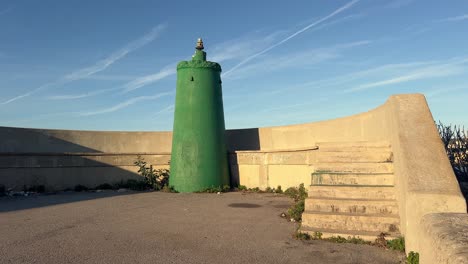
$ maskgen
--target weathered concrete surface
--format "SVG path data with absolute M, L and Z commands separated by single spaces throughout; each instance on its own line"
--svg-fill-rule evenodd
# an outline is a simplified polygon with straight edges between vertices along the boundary
M 398 95 L 390 97 L 386 104 L 388 109 L 387 118 L 391 128 L 390 139 L 394 154 L 394 163 L 395 179 L 400 212 L 402 232 L 405 234 L 407 251 L 425 252 L 428 245 L 422 242 L 421 237 L 422 232 L 420 223 L 423 216 L 429 213 L 448 212 L 467 213 L 466 203 L 454 174 L 426 101 L 423 95 L 416 94 L 414 95 Z
M 291 236 L 295 229 L 295 224 L 286 221 L 279 216 L 290 204 L 290 199 L 272 194 L 256 194 L 228 193 L 219 195 L 211 194 L 130 193 L 115 196 L 115 192 L 107 193 L 76 193 L 14 199 L 0 198 L 0 232 L 2 239 L 0 246 L 0 259 L 2 263 L 270 263 L 400 263 L 403 254 L 366 245 L 338 244 L 322 241 L 305 242 L 294 240 Z
M 340 143 L 357 141 L 388 142 L 394 154 L 393 159 L 396 192 L 401 220 L 401 231 L 405 236 L 408 250 L 421 251 L 426 245 L 420 243 L 420 222 L 425 213 L 450 212 L 466 213 L 466 203 L 461 193 L 439 137 L 431 114 L 424 96 L 420 94 L 392 95 L 386 103 L 368 112 L 337 119 L 298 125 L 232 130 L 226 131 L 228 151 L 249 151 L 245 153 L 237 152 L 231 156 L 231 174 L 236 182 L 252 187 L 295 186 L 303 181 L 307 185 L 311 174 L 316 168 L 313 148 L 320 143 L 334 142 L 329 148 L 340 149 Z M 119 180 L 119 177 L 138 177 L 131 169 L 114 160 L 96 158 L 90 161 L 88 157 L 74 159 L 71 167 L 49 167 L 62 162 L 59 158 L 25 158 L 24 153 L 33 152 L 29 154 L 48 152 L 95 153 L 128 153 L 130 158 L 139 153 L 148 153 L 161 154 L 171 152 L 172 132 L 103 132 L 8 128 L 0 127 L 0 153 L 17 155 L 12 160 L 0 155 L 0 166 L 6 162 L 7 166 L 0 169 L 0 184 L 13 182 L 20 190 L 23 184 L 39 185 L 44 183 L 53 186 L 73 186 L 80 179 L 84 185 L 105 183 L 99 180 Z M 8 168 L 12 164 L 24 165 L 23 158 L 35 166 Z M 104 167 L 94 167 L 87 164 L 100 162 Z
M 428 246 L 421 247 L 420 258 L 421 263 L 428 264 L 464 264 L 468 263 L 468 214 L 444 213 L 440 213 L 438 214 L 428 214 L 423 217 L 421 223 L 423 232 L 421 238 L 421 242 Z

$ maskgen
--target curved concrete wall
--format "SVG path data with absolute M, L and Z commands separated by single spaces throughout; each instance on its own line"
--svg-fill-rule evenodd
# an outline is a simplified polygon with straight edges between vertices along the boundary
M 308 159 L 310 150 L 319 142 L 380 141 L 387 141 L 392 145 L 402 231 L 406 238 L 408 251 L 419 251 L 426 245 L 420 244 L 421 220 L 425 214 L 443 212 L 466 213 L 466 204 L 446 155 L 424 96 L 419 94 L 391 96 L 386 103 L 371 111 L 343 118 L 319 122 L 296 125 L 246 129 L 228 130 L 226 135 L 228 148 L 231 153 L 231 164 L 233 176 L 243 184 L 264 187 L 279 184 L 285 187 L 303 182 L 310 178 Z M 170 156 L 172 132 L 110 132 L 33 129 L 0 127 L 0 184 L 19 188 L 23 185 L 45 184 L 54 188 L 70 187 L 77 183 L 90 185 L 138 176 L 133 165 L 136 155 L 141 154 L 153 165 L 167 167 Z M 301 175 L 295 179 L 290 177 L 292 170 Z M 269 163 L 277 171 L 269 169 Z
M 108 153 L 165 152 L 169 153 L 171 149 L 172 132 L 123 132 L 89 131 L 59 130 L 0 127 L 0 153 L 49 153 L 53 152 L 58 153 Z

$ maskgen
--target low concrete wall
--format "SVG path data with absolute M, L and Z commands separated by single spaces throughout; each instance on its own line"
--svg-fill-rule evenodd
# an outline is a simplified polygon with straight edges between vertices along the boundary
M 419 94 L 391 96 L 386 103 L 371 111 L 343 118 L 307 124 L 249 129 L 228 130 L 226 134 L 231 163 L 231 171 L 234 182 L 253 187 L 296 186 L 300 183 L 311 184 L 310 174 L 313 170 L 313 149 L 318 142 L 389 141 L 393 150 L 397 195 L 401 220 L 401 229 L 406 238 L 407 251 L 427 252 L 427 246 L 421 239 L 421 235 L 424 231 L 420 224 L 424 216 L 431 213 L 466 213 L 466 204 L 446 155 L 424 96 Z M 20 188 L 24 185 L 45 185 L 51 188 L 69 188 L 79 184 L 91 186 L 123 179 L 138 177 L 133 162 L 140 153 L 153 165 L 167 167 L 170 156 L 172 136 L 172 132 L 110 132 L 31 129 L 0 127 L 0 184 Z
M 468 214 L 456 213 L 438 213 L 436 214 L 428 214 L 423 217 L 421 222 L 422 232 L 420 238 L 420 243 L 425 246 L 420 246 L 420 263 L 449 264 L 464 264 L 468 263 Z
M 411 251 L 420 252 L 426 245 L 421 242 L 420 236 L 422 232 L 420 222 L 423 216 L 430 213 L 447 212 L 467 213 L 466 203 L 461 193 L 459 186 L 447 157 L 432 116 L 425 99 L 423 95 L 417 94 L 413 95 L 402 95 L 392 96 L 387 102 L 387 116 L 386 120 L 390 123 L 391 133 L 390 141 L 393 149 L 397 192 L 397 197 L 399 204 L 402 231 L 406 238 L 406 246 L 407 252 Z
M 154 165 L 154 169 L 163 168 L 169 168 L 170 153 L 0 153 L 0 183 L 15 190 L 43 185 L 49 191 L 57 190 L 72 189 L 77 185 L 83 185 L 89 187 L 95 187 L 101 184 L 108 183 L 112 184 L 129 179 L 138 179 L 141 177 L 137 172 L 138 168 L 133 164 L 139 155 L 145 159 L 148 163 Z
M 234 184 L 240 184 L 250 188 L 258 187 L 264 189 L 268 187 L 275 188 L 280 186 L 284 189 L 291 187 L 296 187 L 303 182 L 306 186 L 311 183 L 311 174 L 314 170 L 315 150 L 318 148 L 314 147 L 313 148 L 292 150 L 248 151 L 237 151 L 230 155 L 231 173 Z

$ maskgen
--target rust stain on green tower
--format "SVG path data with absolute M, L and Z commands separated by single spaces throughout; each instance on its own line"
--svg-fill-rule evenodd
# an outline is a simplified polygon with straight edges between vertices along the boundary
M 195 53 L 190 61 L 182 61 L 177 66 L 177 83 L 171 161 L 171 174 L 169 183 L 176 190 L 180 192 L 192 192 L 201 191 L 207 188 L 229 185 L 229 178 L 228 159 L 225 138 L 225 126 L 222 95 L 221 76 L 221 66 L 215 62 L 206 61 L 206 54 L 204 50 L 202 39 L 198 39 Z

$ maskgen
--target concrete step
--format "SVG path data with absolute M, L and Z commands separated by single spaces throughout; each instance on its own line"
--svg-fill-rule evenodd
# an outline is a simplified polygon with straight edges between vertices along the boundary
M 390 150 L 391 146 L 389 142 L 383 141 L 358 141 L 354 142 L 320 142 L 316 144 L 320 151 L 336 151 L 340 152 L 345 151 L 360 152 L 358 151 L 374 150 L 378 149 L 383 150 Z
M 398 215 L 398 206 L 395 200 L 388 200 L 382 199 L 378 200 L 372 199 L 348 199 L 328 198 L 314 197 L 310 197 L 305 200 L 305 211 L 328 212 L 342 213 L 359 214 L 370 214 L 393 215 Z
M 318 228 L 340 230 L 359 230 L 375 232 L 399 232 L 400 227 L 398 215 L 365 214 L 332 213 L 312 211 L 305 211 L 302 215 L 302 225 L 312 229 Z
M 316 165 L 315 169 L 315 173 L 331 173 L 338 172 L 345 173 L 343 172 L 352 173 L 393 173 L 393 164 L 389 162 L 387 163 L 333 163 L 320 163 Z
M 328 185 L 381 185 L 394 186 L 394 175 L 389 173 L 376 173 L 372 174 L 366 173 L 323 173 L 317 172 L 312 174 L 312 185 L 322 185 L 320 184 Z
M 343 163 L 345 162 L 352 163 L 367 162 L 365 163 L 374 162 L 378 163 L 385 162 L 391 162 L 393 159 L 393 155 L 391 151 L 387 150 L 365 150 L 357 152 L 347 151 L 325 151 L 321 150 L 314 152 L 315 156 L 315 163 Z
M 396 199 L 394 187 L 386 186 L 368 186 L 360 185 L 356 186 L 344 185 L 311 185 L 308 189 L 308 193 L 309 197 L 335 198 L 358 199 L 381 199 L 392 200 Z
M 374 242 L 376 238 L 380 235 L 381 232 L 362 231 L 352 230 L 339 230 L 331 229 L 317 228 L 313 228 L 301 226 L 300 231 L 309 235 L 314 236 L 318 232 L 320 233 L 322 238 L 338 237 L 338 236 L 346 238 L 360 238 L 364 240 Z M 402 235 L 398 232 L 386 232 L 385 240 L 396 239 Z

